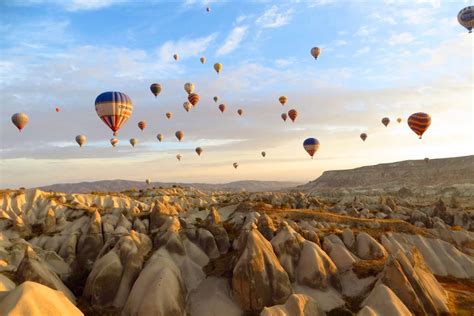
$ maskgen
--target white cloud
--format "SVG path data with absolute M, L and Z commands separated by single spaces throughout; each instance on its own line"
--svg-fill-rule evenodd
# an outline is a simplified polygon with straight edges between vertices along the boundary
M 292 17 L 293 10 L 289 9 L 285 11 L 280 10 L 276 5 L 274 5 L 267 10 L 259 17 L 257 19 L 255 23 L 259 26 L 266 28 L 277 28 L 282 26 L 288 24 Z
M 355 55 L 357 56 L 365 54 L 369 52 L 370 52 L 371 48 L 368 46 L 366 46 L 356 51 Z
M 335 0 L 309 0 L 308 3 L 308 5 L 309 7 L 322 6 L 331 4 L 335 2 Z
M 95 10 L 111 6 L 112 5 L 119 3 L 124 2 L 123 0 L 73 0 L 71 1 L 59 1 L 59 3 L 63 5 L 67 10 L 72 11 L 91 10 Z
M 183 39 L 176 41 L 168 41 L 163 44 L 159 49 L 158 54 L 162 61 L 171 61 L 173 54 L 177 53 L 180 57 L 180 59 L 184 59 L 197 56 L 204 52 L 210 44 L 214 41 L 218 34 L 214 33 L 204 37 L 193 39 Z
M 392 46 L 396 45 L 400 45 L 412 43 L 415 39 L 415 38 L 411 33 L 407 32 L 402 32 L 404 33 L 396 34 L 392 35 L 388 41 L 388 43 Z
M 391 25 L 393 25 L 397 24 L 396 20 L 390 15 L 383 14 L 379 14 L 377 11 L 370 16 L 380 22 L 387 23 Z
M 376 30 L 376 29 L 377 28 L 364 25 L 365 26 L 361 26 L 355 33 L 356 36 L 363 37 L 368 37 L 372 35 Z
M 239 47 L 240 44 L 245 37 L 247 33 L 248 30 L 248 26 L 236 26 L 231 32 L 226 39 L 223 45 L 217 50 L 216 55 L 216 56 L 220 56 L 225 55 L 230 53 Z

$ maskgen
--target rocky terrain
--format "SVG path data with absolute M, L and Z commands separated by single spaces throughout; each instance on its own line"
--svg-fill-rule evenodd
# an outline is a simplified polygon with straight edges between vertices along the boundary
M 414 192 L 358 193 L 354 191 L 318 195 L 299 192 L 205 192 L 192 188 L 177 187 L 126 191 L 119 193 L 69 194 L 37 190 L 3 190 L 0 195 L 0 315 L 9 315 L 207 315 L 423 315 L 449 314 L 470 315 L 474 312 L 474 213 L 472 205 L 472 187 L 464 186 L 443 195 L 418 195 Z

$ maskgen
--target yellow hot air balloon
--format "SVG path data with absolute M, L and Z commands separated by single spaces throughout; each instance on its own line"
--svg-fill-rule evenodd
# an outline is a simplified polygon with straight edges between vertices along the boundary
M 79 146 L 82 147 L 83 145 L 84 143 L 85 145 L 86 140 L 86 136 L 82 135 L 77 135 L 75 139 Z
M 206 58 L 204 56 L 200 58 L 200 62 L 203 64 L 206 62 Z
M 110 138 L 110 143 L 111 143 L 113 147 L 117 147 L 115 146 L 118 144 L 119 140 L 116 138 L 112 138 L 111 140 Z
M 195 87 L 193 83 L 187 82 L 186 84 L 185 82 L 184 88 L 187 93 L 190 94 L 194 92 Z
M 135 148 L 135 146 L 138 142 L 136 138 L 131 138 L 129 141 L 133 148 L 134 146 Z
M 17 127 L 20 132 L 26 126 L 29 121 L 29 119 L 27 115 L 23 113 L 15 113 L 12 117 L 11 119 L 13 124 Z
M 184 132 L 180 131 L 177 131 L 175 134 L 175 135 L 180 142 L 184 137 Z
M 193 107 L 191 103 L 189 102 L 185 102 L 184 101 L 183 106 L 187 113 L 188 112 L 189 112 L 192 107 Z
M 163 134 L 158 134 L 157 137 L 157 139 L 161 142 L 164 138 Z
M 198 155 L 200 156 L 203 151 L 201 147 L 197 147 L 195 150 Z
M 318 58 L 321 52 L 321 49 L 318 47 L 313 47 L 310 52 L 312 56 L 316 59 Z
M 214 68 L 217 73 L 218 75 L 222 69 L 222 64 L 220 63 L 215 63 L 214 66 Z
M 280 102 L 282 106 L 286 104 L 288 99 L 287 98 L 286 96 L 280 96 L 279 98 L 279 102 Z
M 165 114 L 168 119 L 171 119 L 173 115 L 173 113 L 172 112 L 168 112 Z
M 397 118 L 397 122 L 400 123 L 401 123 L 402 119 L 401 118 Z

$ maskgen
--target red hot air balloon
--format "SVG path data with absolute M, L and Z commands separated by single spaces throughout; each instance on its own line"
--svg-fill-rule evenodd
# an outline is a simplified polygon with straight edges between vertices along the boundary
M 140 121 L 138 124 L 138 127 L 141 128 L 139 129 L 143 131 L 146 127 L 146 122 L 144 121 Z
M 298 115 L 298 112 L 294 109 L 292 109 L 288 111 L 288 116 L 292 121 L 293 122 L 295 121 Z
M 15 113 L 12 117 L 11 119 L 13 124 L 17 127 L 20 132 L 26 126 L 29 121 L 29 119 L 27 115 L 23 113 Z
M 55 111 L 59 113 L 60 112 L 60 108 L 58 106 L 57 108 L 56 106 Z
M 192 93 L 188 95 L 188 101 L 194 106 L 196 106 L 198 103 L 200 99 L 199 95 L 196 93 Z
M 218 107 L 221 112 L 224 113 L 225 109 L 226 109 L 226 105 L 224 104 L 220 104 Z
M 418 112 L 413 114 L 408 118 L 408 124 L 411 129 L 418 135 L 421 140 L 422 136 L 429 127 L 431 123 L 431 118 L 429 114 L 422 112 Z

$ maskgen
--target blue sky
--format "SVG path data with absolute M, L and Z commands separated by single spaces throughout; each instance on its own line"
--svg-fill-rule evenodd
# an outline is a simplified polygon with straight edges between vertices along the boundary
M 217 182 L 247 179 L 307 181 L 316 178 L 323 170 L 347 168 L 379 162 L 472 154 L 473 142 L 472 94 L 473 82 L 473 38 L 455 21 L 458 11 L 473 1 L 337 1 L 328 0 L 271 2 L 267 1 L 123 1 L 101 0 L 50 1 L 31 0 L 3 2 L 0 6 L 0 72 L 2 108 L 1 133 L 2 149 L 1 186 L 29 186 L 59 182 L 120 178 L 142 179 L 151 175 L 153 181 L 194 181 Z M 135 104 L 134 115 L 120 133 L 121 146 L 113 152 L 107 142 L 111 134 L 95 115 L 93 103 L 96 96 L 106 90 L 122 91 L 130 95 Z M 384 116 L 405 118 L 416 110 L 432 113 L 434 123 L 421 145 L 404 125 L 381 129 L 380 118 Z M 195 110 L 185 113 L 181 105 L 187 98 L 182 87 L 185 82 L 194 82 L 202 100 Z M 310 136 L 321 139 L 320 161 L 308 161 L 300 143 Z M 30 123 L 21 135 L 11 126 L 10 115 L 22 111 L 30 116 Z M 296 124 L 282 123 L 279 115 L 292 107 L 299 109 L 300 117 Z M 220 116 L 212 99 L 216 94 L 229 106 L 229 112 Z M 88 137 L 88 145 L 80 152 L 74 143 L 74 136 L 81 133 Z M 154 82 L 162 83 L 163 92 L 156 100 L 147 88 Z M 178 128 L 186 132 L 186 144 L 174 142 L 173 135 Z M 322 54 L 317 62 L 308 54 L 312 46 L 322 47 Z M 127 144 L 130 137 L 137 137 L 142 144 L 132 151 Z M 150 126 L 140 134 L 135 124 L 145 118 Z M 223 64 L 223 72 L 218 77 L 211 68 L 215 61 Z M 42 170 L 53 164 L 58 170 L 46 179 Z M 203 146 L 205 154 L 198 161 L 193 152 L 195 146 Z M 282 108 L 277 101 L 280 94 L 289 96 L 289 104 Z M 368 132 L 370 144 L 357 142 L 360 132 Z M 165 133 L 166 141 L 158 144 L 155 137 L 158 132 Z M 174 157 L 179 152 L 184 156 L 183 163 L 177 167 Z M 238 107 L 245 109 L 244 118 L 238 118 L 234 113 Z M 169 110 L 176 114 L 171 122 L 163 116 Z M 264 162 L 258 155 L 264 149 L 270 154 Z M 240 161 L 239 174 L 231 166 L 233 161 Z M 63 109 L 57 116 L 51 111 L 58 105 Z M 177 63 L 172 58 L 174 52 L 182 56 Z M 208 61 L 203 66 L 198 60 L 205 55 Z M 147 166 L 140 171 L 130 165 Z

